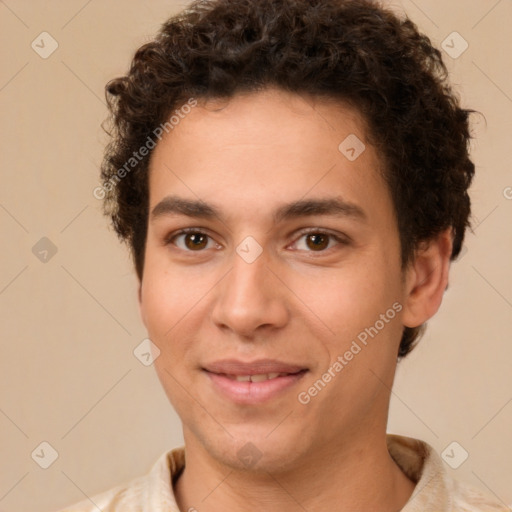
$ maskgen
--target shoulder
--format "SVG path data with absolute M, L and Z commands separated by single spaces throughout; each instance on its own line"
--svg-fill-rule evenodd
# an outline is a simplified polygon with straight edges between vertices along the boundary
M 511 512 L 509 508 L 496 497 L 467 483 L 457 480 L 450 475 L 445 463 L 433 447 L 421 440 L 398 435 L 388 434 L 387 439 L 389 453 L 402 470 L 417 486 L 402 512 L 423 512 L 427 511 L 446 512 Z
M 57 512 L 98 512 L 99 509 L 103 512 L 124 511 L 129 512 L 142 509 L 144 491 L 147 487 L 148 483 L 148 476 L 142 476 L 119 485 L 109 490 L 83 500 L 73 505 L 60 510 Z
M 451 497 L 453 509 L 458 512 L 510 512 L 511 509 L 490 494 L 465 482 L 454 479 L 449 479 L 449 489 Z
M 175 501 L 172 482 L 181 472 L 185 463 L 185 454 L 184 447 L 179 447 L 162 454 L 154 464 L 149 473 L 135 478 L 94 496 L 88 497 L 73 505 L 60 510 L 57 512 L 96 512 L 100 511 L 105 512 L 140 512 L 145 509 L 154 512 L 166 511 L 173 512 L 179 512 Z

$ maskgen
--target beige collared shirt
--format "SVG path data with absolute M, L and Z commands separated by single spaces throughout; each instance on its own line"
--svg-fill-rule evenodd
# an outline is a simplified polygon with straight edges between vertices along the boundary
M 391 434 L 387 434 L 388 451 L 402 470 L 416 485 L 414 492 L 401 512 L 510 512 L 510 508 L 495 498 L 478 489 L 454 479 L 449 475 L 443 461 L 430 445 L 420 440 Z M 175 500 L 172 484 L 178 477 L 185 465 L 185 451 L 183 446 L 165 453 L 158 459 L 149 473 L 117 487 L 60 511 L 65 512 L 188 512 L 179 510 Z

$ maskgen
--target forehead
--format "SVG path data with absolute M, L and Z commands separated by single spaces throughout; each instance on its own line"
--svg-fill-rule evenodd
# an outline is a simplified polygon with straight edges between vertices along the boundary
M 249 152 L 251 146 L 263 145 L 283 151 L 285 156 L 313 151 L 317 158 L 320 150 L 338 151 L 338 143 L 348 135 L 358 135 L 360 139 L 367 139 L 365 120 L 358 110 L 339 100 L 292 93 L 270 87 L 264 90 L 256 92 L 240 93 L 230 99 L 198 99 L 196 107 L 189 108 L 181 116 L 171 115 L 174 125 L 164 135 L 160 147 L 166 146 L 168 150 L 173 141 L 175 145 L 201 144 L 210 151 L 217 144 L 230 144 L 244 145 Z M 298 141 L 306 142 L 308 139 L 314 139 L 314 144 L 305 144 L 299 147 L 293 145 Z M 324 140 L 319 145 L 319 136 Z M 156 149 L 155 154 L 163 151 Z M 180 107 L 173 112 L 180 111 Z
M 161 140 L 153 152 L 150 163 L 150 209 L 170 193 L 205 201 L 227 208 L 231 204 L 239 207 L 240 212 L 262 212 L 265 206 L 312 196 L 335 195 L 353 203 L 366 203 L 374 208 L 390 208 L 388 187 L 382 178 L 382 162 L 374 149 L 368 142 L 364 119 L 356 110 L 339 101 L 327 100 L 289 93 L 276 89 L 269 89 L 254 93 L 240 94 L 228 100 L 200 101 L 184 115 Z

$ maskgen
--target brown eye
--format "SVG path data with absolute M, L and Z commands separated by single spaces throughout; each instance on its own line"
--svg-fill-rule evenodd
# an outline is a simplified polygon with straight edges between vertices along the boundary
M 185 239 L 185 244 L 190 250 L 202 249 L 207 246 L 208 239 L 207 235 L 200 233 L 189 233 L 184 235 Z
M 315 251 L 325 249 L 329 244 L 329 235 L 320 233 L 315 233 L 306 235 L 306 243 L 309 248 Z
M 335 246 L 341 246 L 348 245 L 348 242 L 341 236 L 320 230 L 316 231 L 312 230 L 305 232 L 294 242 L 295 249 L 308 252 L 326 252 L 331 249 L 335 248 Z
M 169 238 L 166 242 L 166 244 L 172 244 L 182 250 L 190 252 L 200 252 L 204 249 L 208 249 L 216 245 L 211 237 L 202 231 L 192 230 L 182 230 L 182 231 Z

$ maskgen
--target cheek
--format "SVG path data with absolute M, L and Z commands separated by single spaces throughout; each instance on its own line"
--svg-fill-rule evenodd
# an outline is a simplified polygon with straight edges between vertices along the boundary
M 315 334 L 326 348 L 329 356 L 329 363 L 321 370 L 326 373 L 319 377 L 324 382 L 329 381 L 328 390 L 318 401 L 318 407 L 323 407 L 339 416 L 340 420 L 354 414 L 366 415 L 365 408 L 372 403 L 381 403 L 377 397 L 386 392 L 387 386 L 391 386 L 401 332 L 398 297 L 392 287 L 392 283 L 381 273 L 367 271 L 359 274 L 355 270 L 348 275 L 339 275 L 337 279 L 329 279 L 317 281 L 319 293 L 311 294 L 304 300 L 314 311 L 318 311 L 322 320 L 329 328 L 331 332 L 317 330 Z M 308 386 L 315 386 L 319 376 L 314 374 L 308 382 Z M 347 403 L 352 404 L 353 412 L 347 411 Z
M 307 276 L 298 276 L 290 287 L 295 290 L 309 310 L 308 316 L 312 319 L 312 333 L 326 350 L 329 359 L 323 361 L 326 369 L 341 357 L 343 369 L 336 380 L 332 388 L 338 390 L 333 396 L 340 393 L 344 396 L 362 392 L 373 393 L 372 381 L 379 388 L 379 381 L 369 370 L 387 380 L 388 369 L 394 366 L 401 334 L 399 290 L 396 284 L 397 278 L 394 271 L 375 258 L 367 258 L 367 264 L 351 265 L 335 272 L 331 269 L 323 274 L 317 274 L 314 280 Z
M 157 375 L 171 403 L 176 407 L 186 398 L 182 396 L 183 390 L 179 384 L 185 381 L 186 356 L 190 352 L 185 332 L 187 313 L 191 308 L 190 303 L 194 298 L 187 295 L 191 292 L 184 287 L 178 274 L 172 276 L 164 271 L 158 272 L 157 267 L 148 265 L 149 270 L 144 276 L 141 307 L 144 315 L 148 336 L 160 351 L 159 357 L 155 360 L 154 365 Z
M 169 331 L 177 321 L 181 312 L 180 305 L 177 294 L 173 292 L 177 284 L 168 279 L 163 276 L 159 279 L 152 279 L 152 275 L 146 275 L 144 283 L 142 287 L 142 301 L 141 305 L 146 322 L 146 326 L 151 338 L 160 344 L 163 339 L 167 338 Z
M 210 272 L 200 275 L 199 270 L 192 267 L 185 267 L 181 268 L 173 267 L 165 260 L 165 256 L 153 255 L 146 262 L 146 269 L 141 290 L 141 311 L 144 317 L 149 338 L 155 343 L 160 350 L 160 356 L 155 362 L 156 369 L 166 368 L 173 373 L 180 373 L 184 368 L 189 366 L 186 362 L 194 363 L 193 358 L 201 325 L 205 318 L 206 308 L 211 307 L 206 300 L 209 291 L 215 283 L 215 276 Z
M 148 247 L 145 264 L 144 275 L 141 290 L 141 308 L 148 332 L 158 340 L 166 339 L 176 330 L 175 326 L 183 319 L 192 306 L 198 299 L 197 297 L 201 292 L 198 280 L 193 278 L 187 270 L 177 268 L 170 265 L 164 251 Z
M 319 324 L 329 329 L 332 338 L 346 340 L 373 323 L 390 307 L 396 299 L 395 294 L 387 280 L 385 272 L 362 264 L 358 266 L 352 265 L 342 269 L 328 269 L 324 272 L 311 276 L 296 274 L 290 286 L 308 309 L 320 320 Z

